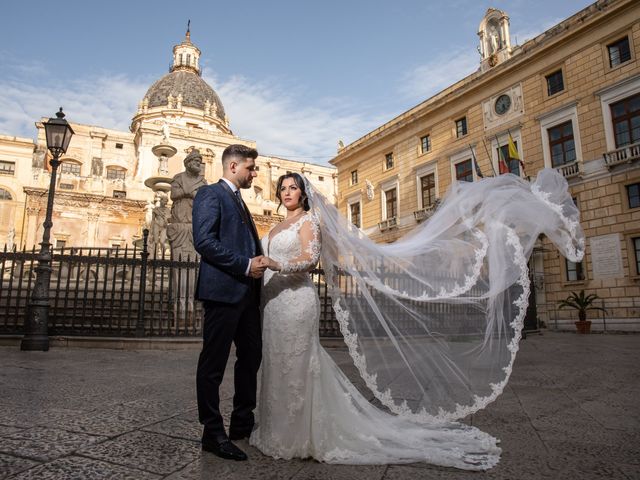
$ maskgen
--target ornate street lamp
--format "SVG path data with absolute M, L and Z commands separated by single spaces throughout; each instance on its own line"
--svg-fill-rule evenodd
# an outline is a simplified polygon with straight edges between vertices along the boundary
M 60 164 L 60 156 L 66 152 L 74 132 L 66 120 L 61 107 L 55 118 L 51 118 L 44 124 L 47 146 L 53 157 L 50 161 L 51 169 L 51 175 L 45 221 L 43 225 L 44 229 L 41 247 L 38 257 L 38 264 L 35 269 L 36 275 L 35 283 L 28 306 L 28 312 L 24 330 L 24 336 L 21 343 L 21 350 L 27 350 L 31 351 L 38 350 L 45 351 L 49 349 L 48 327 L 49 307 L 49 289 L 50 285 L 52 253 L 50 241 L 50 233 L 52 225 L 52 213 L 54 200 L 57 169 Z

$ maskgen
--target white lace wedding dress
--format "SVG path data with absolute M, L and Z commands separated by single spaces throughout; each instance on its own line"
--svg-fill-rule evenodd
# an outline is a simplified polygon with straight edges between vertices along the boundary
M 311 213 L 306 213 L 298 220 L 272 237 L 268 235 L 262 239 L 264 253 L 282 264 L 281 272 L 266 271 L 262 293 L 263 315 L 263 353 L 261 385 L 257 411 L 257 425 L 249 441 L 268 456 L 285 459 L 311 457 L 321 462 L 349 464 L 377 464 L 423 462 L 472 470 L 485 470 L 498 463 L 500 451 L 495 438 L 475 428 L 459 423 L 445 422 L 428 425 L 418 423 L 384 412 L 370 404 L 357 390 L 319 343 L 320 304 L 316 289 L 307 272 L 318 261 L 321 245 L 318 219 Z

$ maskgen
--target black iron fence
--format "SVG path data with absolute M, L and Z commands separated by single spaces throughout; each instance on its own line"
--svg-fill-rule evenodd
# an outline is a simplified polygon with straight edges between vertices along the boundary
M 150 255 L 145 248 L 56 248 L 52 250 L 53 257 L 50 290 L 49 335 L 137 336 L 200 336 L 202 324 L 202 304 L 193 299 L 198 263 L 195 259 L 176 259 L 165 253 Z M 0 334 L 21 334 L 27 313 L 29 300 L 34 283 L 38 252 L 34 249 L 29 251 L 8 250 L 6 246 L 0 253 Z M 313 270 L 312 275 L 321 299 L 321 336 L 340 336 L 321 270 Z
M 151 255 L 147 250 L 134 247 L 121 249 L 87 248 L 57 248 L 52 250 L 52 269 L 50 293 L 49 333 L 53 335 L 194 337 L 201 335 L 203 314 L 201 302 L 193 300 L 198 264 L 195 259 L 176 259 L 163 253 Z M 363 294 L 384 305 L 385 312 L 401 320 L 403 332 L 421 334 L 424 327 L 417 317 L 407 314 L 407 310 L 430 317 L 432 327 L 445 335 L 466 335 L 483 331 L 485 318 L 482 309 L 475 310 L 455 302 L 427 303 L 394 300 L 378 296 L 377 292 L 367 287 L 359 287 L 352 277 L 342 272 L 336 272 L 338 285 L 346 302 L 346 308 L 367 309 L 364 305 L 353 303 Z M 22 334 L 32 288 L 34 284 L 38 253 L 35 249 L 28 251 L 5 248 L 0 253 L 0 334 Z M 320 299 L 320 335 L 324 337 L 341 337 L 322 269 L 315 269 L 310 273 Z M 408 291 L 413 287 L 404 276 L 394 274 L 393 269 L 385 273 L 385 281 L 388 286 L 401 291 Z M 475 286 L 468 294 L 480 298 L 483 292 Z M 375 331 L 371 330 L 360 334 L 376 336 L 385 334 L 383 330 Z M 508 292 L 514 298 L 521 294 L 520 288 Z M 442 278 L 443 284 L 450 284 L 455 278 Z M 361 313 L 375 315 L 374 311 Z

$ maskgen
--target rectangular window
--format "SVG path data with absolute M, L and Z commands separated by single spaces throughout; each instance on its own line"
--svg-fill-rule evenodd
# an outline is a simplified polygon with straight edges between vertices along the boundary
M 576 263 L 570 261 L 565 258 L 566 268 L 566 273 L 567 281 L 582 281 L 585 279 L 583 270 L 583 266 L 582 262 Z
M 66 245 L 66 241 L 64 240 L 56 240 L 56 248 L 64 248 Z
M 107 168 L 106 173 L 107 171 L 107 179 L 112 180 L 125 180 L 126 172 L 126 170 L 121 168 Z
M 65 183 L 61 182 L 58 186 L 59 189 L 72 190 L 74 189 L 74 185 L 71 183 Z
M 386 191 L 385 192 L 386 214 L 386 220 L 397 216 L 397 191 L 395 187 L 391 189 Z
M 473 177 L 472 160 L 468 158 L 468 160 L 455 164 L 456 178 L 459 181 L 464 181 L 473 182 Z
M 640 275 L 640 237 L 634 237 L 636 238 L 632 238 L 633 247 L 634 251 L 635 259 L 635 273 L 636 275 Z
M 123 144 L 121 143 L 116 143 L 115 146 L 116 149 L 123 149 Z
M 116 190 L 114 190 L 113 193 L 113 198 L 118 198 L 122 199 L 126 198 L 126 191 Z
M 324 180 L 324 176 L 318 176 L 318 181 L 323 182 Z
M 557 167 L 576 161 L 576 155 L 573 131 L 572 120 L 566 122 L 548 129 L 549 145 L 551 156 L 552 166 Z
M 457 138 L 459 138 L 467 134 L 467 121 L 466 117 L 462 117 L 461 119 L 456 120 L 456 132 Z
M 263 210 L 263 215 L 268 216 L 272 216 L 272 210 Z
M 629 208 L 636 208 L 640 207 L 640 183 L 631 184 L 626 186 L 628 202 Z
M 351 170 L 351 185 L 356 185 L 358 182 L 358 172 L 357 170 L 353 170 L 352 172 Z
M 630 49 L 629 40 L 627 36 L 623 37 L 625 38 L 620 39 L 615 42 L 606 46 L 608 51 L 610 67 L 612 68 L 628 61 L 631 59 L 631 53 Z
M 430 135 L 426 135 L 422 137 L 421 137 L 420 141 L 421 145 L 421 153 L 425 153 L 431 150 L 431 146 Z
M 520 176 L 520 163 L 518 159 L 512 159 L 509 154 L 508 144 L 504 144 L 498 148 L 498 159 L 502 158 L 505 162 L 509 170 L 509 172 L 515 175 Z M 517 150 L 517 143 L 518 142 L 514 141 L 514 146 L 515 144 Z
M 394 162 L 393 153 L 389 153 L 385 155 L 385 170 L 388 170 L 394 167 Z
M 422 203 L 422 209 L 433 205 L 436 199 L 435 190 L 435 174 L 431 173 L 420 178 L 421 195 Z
M 360 202 L 357 202 L 349 205 L 350 211 L 350 215 L 351 223 L 360 229 L 361 225 L 361 219 Z
M 4 161 L 0 161 L 0 175 L 14 175 L 15 171 L 15 162 Z
M 552 73 L 546 76 L 547 88 L 548 96 L 551 96 L 559 92 L 564 90 L 564 85 L 563 80 L 562 69 Z
M 640 142 L 640 93 L 610 105 L 612 120 L 615 137 L 616 148 L 620 148 L 627 145 Z
M 67 162 L 63 162 L 60 167 L 61 171 L 61 173 L 69 174 L 77 176 L 80 176 L 81 170 L 81 165 L 77 163 Z

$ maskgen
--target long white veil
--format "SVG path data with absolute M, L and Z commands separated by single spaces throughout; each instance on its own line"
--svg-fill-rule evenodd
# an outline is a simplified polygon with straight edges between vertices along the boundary
M 376 244 L 350 223 L 306 180 L 306 186 L 312 211 L 320 218 L 322 241 L 321 261 L 340 328 L 352 358 L 366 384 L 378 400 L 392 412 L 419 422 L 432 423 L 459 419 L 484 407 L 501 393 L 510 375 L 519 343 L 530 290 L 527 263 L 538 235 L 545 234 L 570 261 L 579 262 L 584 254 L 584 236 L 579 223 L 579 213 L 572 200 L 565 179 L 553 169 L 543 169 L 532 184 L 512 175 L 454 184 L 433 216 L 393 244 Z

